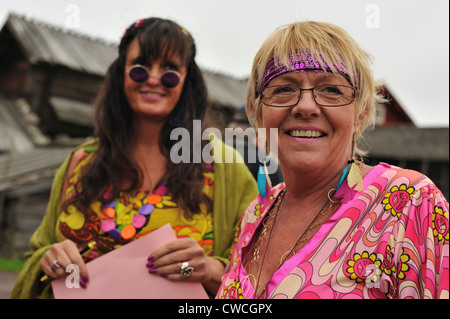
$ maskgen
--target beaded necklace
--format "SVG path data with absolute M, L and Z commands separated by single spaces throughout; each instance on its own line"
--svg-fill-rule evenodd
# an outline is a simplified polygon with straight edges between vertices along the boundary
M 161 202 L 162 197 L 168 193 L 167 182 L 165 181 L 154 191 L 149 193 L 145 192 L 138 192 L 135 197 L 132 195 L 122 196 L 102 206 L 101 216 L 102 220 L 101 226 L 101 230 L 116 241 L 125 240 L 129 240 L 135 236 L 137 232 L 147 224 L 151 215 L 155 208 L 155 204 Z M 104 197 L 109 196 L 105 192 Z

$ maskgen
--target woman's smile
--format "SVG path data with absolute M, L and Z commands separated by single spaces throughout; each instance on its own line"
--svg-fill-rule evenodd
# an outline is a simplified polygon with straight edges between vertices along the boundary
M 166 96 L 164 93 L 162 93 L 154 91 L 140 91 L 139 93 L 143 99 L 150 101 L 158 101 L 162 99 L 162 98 Z
M 310 128 L 294 128 L 286 131 L 286 134 L 292 137 L 299 138 L 307 138 L 314 139 L 324 137 L 326 134 L 322 131 L 318 129 Z
M 321 132 L 312 130 L 291 130 L 293 131 L 289 131 L 288 134 L 293 137 L 310 138 L 317 138 L 323 136 Z

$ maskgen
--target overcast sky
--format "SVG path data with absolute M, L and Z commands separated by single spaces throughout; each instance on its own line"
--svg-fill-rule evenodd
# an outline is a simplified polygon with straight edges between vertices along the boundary
M 197 63 L 204 68 L 237 77 L 249 76 L 253 58 L 265 38 L 279 26 L 296 21 L 311 20 L 331 22 L 340 26 L 349 32 L 362 47 L 374 57 L 373 70 L 377 79 L 384 79 L 391 92 L 419 127 L 449 127 L 449 0 L 235 0 L 55 0 L 0 0 L 0 24 L 4 25 L 9 11 L 111 42 L 117 43 L 128 25 L 139 18 L 153 16 L 173 19 L 191 32 L 196 41 L 198 49 Z

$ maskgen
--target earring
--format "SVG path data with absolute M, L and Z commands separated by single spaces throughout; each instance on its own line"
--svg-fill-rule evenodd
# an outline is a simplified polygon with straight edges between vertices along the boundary
M 349 170 L 347 178 L 348 185 L 350 189 L 353 189 L 357 191 L 361 191 L 363 188 L 363 182 L 361 172 L 354 159 L 354 151 L 356 140 L 355 136 L 353 136 L 352 145 L 352 159 L 347 162 L 348 164 L 346 168 L 348 170 Z
M 347 175 L 349 168 L 349 167 L 351 165 L 347 164 L 342 173 L 342 175 L 337 187 L 336 188 L 335 192 L 337 192 L 340 188 L 342 185 L 344 181 L 347 176 Z
M 353 188 L 357 191 L 361 191 L 363 188 L 363 182 L 361 172 L 354 159 L 352 159 L 348 161 L 349 165 L 346 167 L 350 166 L 350 169 L 347 178 L 348 185 L 352 190 Z
M 257 176 L 257 180 L 258 190 L 261 196 L 265 197 L 268 190 L 269 192 L 272 186 L 272 185 L 268 172 L 266 162 L 265 160 L 259 167 Z
M 272 185 L 268 172 L 267 165 L 266 165 L 268 157 L 267 144 L 267 140 L 265 143 L 265 152 L 263 162 L 260 164 L 257 175 L 257 183 L 259 194 L 263 197 L 267 196 L 266 195 L 268 191 L 269 193 L 272 186 Z

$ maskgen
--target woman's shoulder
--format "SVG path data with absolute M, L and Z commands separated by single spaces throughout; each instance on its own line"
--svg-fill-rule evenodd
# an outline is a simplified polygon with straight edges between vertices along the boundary
M 372 170 L 378 169 L 379 173 L 373 175 L 376 175 L 374 179 L 377 184 L 383 184 L 387 192 L 406 191 L 410 193 L 410 194 L 415 193 L 415 197 L 419 197 L 419 193 L 426 194 L 424 193 L 440 192 L 437 186 L 428 176 L 421 172 L 413 169 L 404 168 L 382 162 L 375 166 Z
M 381 162 L 372 168 L 374 170 L 378 170 L 382 172 L 382 175 L 392 181 L 397 180 L 406 179 L 413 183 L 418 183 L 416 182 L 423 181 L 421 182 L 435 185 L 432 180 L 422 172 L 413 169 L 405 168 Z
M 70 176 L 73 171 L 83 159 L 87 157 L 98 149 L 98 140 L 94 139 L 95 140 L 90 140 L 74 148 L 69 156 L 70 158 L 67 173 Z
M 69 187 L 75 183 L 78 176 L 77 172 L 79 172 L 83 159 L 85 159 L 84 163 L 86 163 L 89 159 L 87 155 L 94 152 L 98 146 L 98 141 L 94 139 L 79 145 L 73 149 L 67 157 L 65 162 L 61 165 L 58 171 L 55 176 L 54 187 L 61 188 L 60 195 L 63 201 L 65 199 L 65 195 Z
M 59 171 L 59 176 L 64 180 L 64 184 L 63 188 L 66 189 L 73 181 L 74 176 L 81 170 L 81 167 L 85 165 L 91 158 L 90 154 L 94 153 L 98 146 L 98 142 L 95 138 L 94 140 L 90 140 L 84 143 L 79 145 L 72 150 L 68 156 L 65 163 L 61 167 Z

